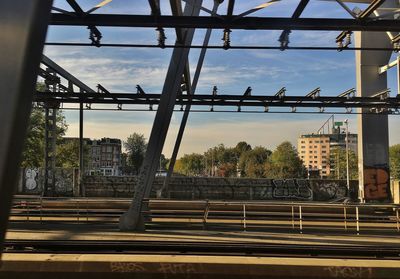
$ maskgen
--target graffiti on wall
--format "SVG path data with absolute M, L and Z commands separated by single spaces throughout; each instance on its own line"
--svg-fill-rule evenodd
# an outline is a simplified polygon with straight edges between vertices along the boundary
M 319 181 L 313 181 L 314 185 L 313 186 L 314 200 L 317 201 L 340 200 L 344 199 L 348 197 L 348 193 L 347 186 L 345 181 L 325 181 L 321 180 Z
M 304 180 L 292 179 L 287 179 L 285 180 L 273 180 L 274 186 L 273 195 L 272 193 L 274 199 L 284 199 L 305 200 L 312 200 L 313 196 L 313 193 L 309 185 L 308 181 Z
M 26 190 L 31 191 L 33 191 L 37 189 L 38 187 L 38 180 L 37 182 L 39 172 L 38 169 L 32 168 L 27 168 L 24 173 L 25 185 Z
M 389 169 L 386 167 L 364 167 L 364 196 L 366 201 L 377 200 L 381 201 L 390 199 L 390 182 Z

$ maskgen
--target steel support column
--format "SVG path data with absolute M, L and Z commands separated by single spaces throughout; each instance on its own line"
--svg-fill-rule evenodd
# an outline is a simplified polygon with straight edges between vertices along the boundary
M 143 205 L 142 200 L 149 197 L 160 157 L 169 127 L 175 103 L 176 97 L 181 85 L 181 78 L 188 60 L 189 49 L 174 49 L 166 77 L 159 106 L 154 121 L 146 153 L 140 172 L 133 200 L 128 211 L 120 217 L 120 230 L 135 230 L 144 229 L 144 221 L 141 214 Z M 202 0 L 193 0 L 193 5 L 185 4 L 184 16 L 198 16 L 200 11 Z M 185 36 L 184 43 L 191 45 L 195 29 L 187 29 Z M 178 41 L 176 44 L 180 44 Z
M 358 115 L 358 134 L 359 178 L 359 199 L 366 201 L 382 201 L 386 202 L 391 200 L 390 187 L 389 162 L 389 142 L 388 119 L 388 115 Z M 387 73 L 379 74 L 379 67 L 388 64 L 390 57 L 392 53 L 388 51 L 356 51 L 357 96 L 372 96 L 377 93 L 387 89 Z M 361 47 L 391 47 L 391 42 L 386 33 L 364 32 L 357 32 L 355 35 L 356 46 Z M 397 7 L 400 5 L 393 0 L 385 2 L 384 7 Z M 364 107 L 361 111 L 367 111 Z
M 32 99 L 43 48 L 52 1 L 48 0 L 0 0 L 0 7 L 0 106 L 0 118 L 2 122 L 0 126 L 0 213 L 0 244 L 3 242 L 7 225 L 13 193 L 16 187 L 19 165 L 29 117 Z

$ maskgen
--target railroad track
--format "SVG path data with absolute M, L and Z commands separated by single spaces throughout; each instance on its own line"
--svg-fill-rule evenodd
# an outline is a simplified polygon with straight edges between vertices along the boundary
M 260 243 L 242 243 L 238 242 L 230 243 L 224 243 L 214 242 L 210 243 L 167 241 L 97 241 L 69 240 L 58 241 L 50 240 L 7 240 L 4 244 L 4 253 L 53 253 L 74 254 L 78 253 L 93 254 L 150 254 L 187 255 L 204 255 L 227 256 L 246 256 L 263 257 L 267 256 L 298 257 L 320 257 L 358 259 L 363 258 L 396 259 L 400 259 L 400 246 L 379 246 L 355 245 L 349 246 L 327 245 L 270 244 Z

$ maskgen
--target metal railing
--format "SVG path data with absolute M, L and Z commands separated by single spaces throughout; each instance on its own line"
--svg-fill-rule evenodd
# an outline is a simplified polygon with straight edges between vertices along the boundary
M 248 230 L 255 229 L 283 229 L 302 233 L 306 230 L 337 230 L 359 234 L 361 231 L 384 232 L 400 232 L 399 205 L 391 204 L 319 203 L 278 201 L 218 201 L 202 200 L 192 201 L 151 199 L 142 201 L 146 204 L 147 210 L 143 212 L 148 227 L 198 227 L 204 229 Z M 101 198 L 45 198 L 38 196 L 17 196 L 14 200 L 10 220 L 16 222 L 118 222 L 119 216 L 128 209 L 131 199 Z

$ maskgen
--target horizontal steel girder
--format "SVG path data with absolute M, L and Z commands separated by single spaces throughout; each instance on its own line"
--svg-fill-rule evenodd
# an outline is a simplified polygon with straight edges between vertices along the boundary
M 214 96 L 212 95 L 197 95 L 178 95 L 176 101 L 176 105 L 196 105 L 201 106 L 205 105 L 224 106 L 257 107 L 318 107 L 359 108 L 388 108 L 395 109 L 400 108 L 400 98 L 392 97 L 384 99 L 380 97 L 332 97 L 328 96 L 324 97 L 287 96 L 283 97 L 275 96 L 263 96 L 223 95 Z M 114 93 L 110 94 L 94 93 L 87 93 L 83 94 L 77 93 L 50 93 L 36 92 L 34 95 L 34 102 L 84 103 L 99 104 L 125 104 L 148 105 L 155 105 L 159 104 L 161 94 L 144 94 Z
M 373 21 L 350 19 L 322 18 L 294 18 L 260 17 L 246 17 L 240 18 L 214 17 L 200 16 L 196 17 L 188 16 L 163 16 L 141 15 L 94 14 L 90 14 L 83 17 L 53 13 L 51 19 L 50 25 L 79 26 L 86 26 L 91 25 L 117 27 L 151 27 L 155 28 L 159 27 L 170 28 L 186 28 L 243 29 L 272 30 L 316 30 L 359 31 L 375 31 L 400 32 L 400 24 L 399 20 L 379 20 Z

